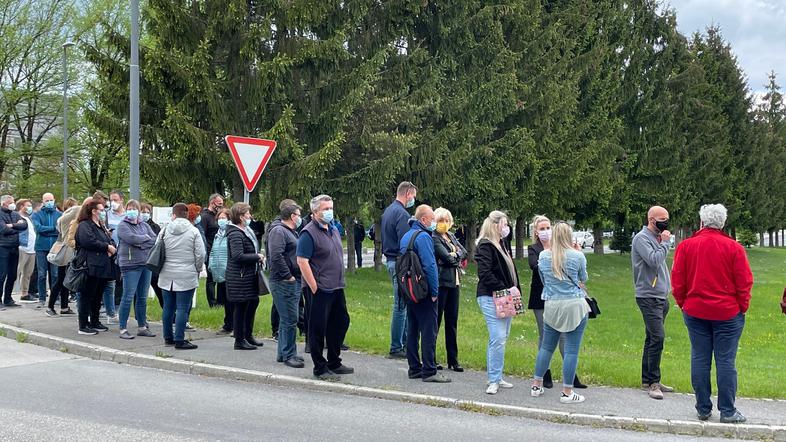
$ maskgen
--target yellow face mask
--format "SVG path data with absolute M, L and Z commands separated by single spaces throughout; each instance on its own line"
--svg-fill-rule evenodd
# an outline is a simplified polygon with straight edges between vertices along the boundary
M 445 222 L 438 222 L 437 225 L 436 231 L 441 234 L 443 234 L 447 233 L 450 227 L 449 223 Z

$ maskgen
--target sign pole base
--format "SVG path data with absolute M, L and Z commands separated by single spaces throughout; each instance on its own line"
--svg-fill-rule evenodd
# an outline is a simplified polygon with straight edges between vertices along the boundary
M 250 192 L 249 194 L 248 190 L 244 189 L 244 197 L 243 202 L 247 204 L 249 204 L 250 196 Z

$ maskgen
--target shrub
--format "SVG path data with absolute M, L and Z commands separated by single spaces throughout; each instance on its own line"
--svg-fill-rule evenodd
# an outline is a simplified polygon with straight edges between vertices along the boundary
M 759 239 L 757 233 L 751 230 L 747 229 L 739 229 L 737 232 L 737 241 L 741 244 L 747 248 L 757 244 Z

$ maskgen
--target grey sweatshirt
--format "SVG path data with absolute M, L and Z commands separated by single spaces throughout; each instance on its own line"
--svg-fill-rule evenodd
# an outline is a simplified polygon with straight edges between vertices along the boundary
M 659 242 L 658 237 L 645 226 L 645 227 L 633 237 L 631 254 L 636 298 L 657 298 L 666 299 L 670 291 L 670 273 L 665 260 L 669 250 L 669 242 Z

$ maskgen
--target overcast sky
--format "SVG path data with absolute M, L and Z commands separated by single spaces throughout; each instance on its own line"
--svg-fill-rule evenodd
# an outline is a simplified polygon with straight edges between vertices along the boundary
M 697 30 L 704 31 L 708 25 L 713 24 L 720 26 L 724 39 L 730 43 L 739 63 L 747 75 L 749 86 L 752 91 L 761 91 L 766 83 L 768 71 L 774 70 L 778 74 L 779 84 L 786 88 L 786 0 L 666 0 L 676 11 L 679 31 L 688 36 Z

